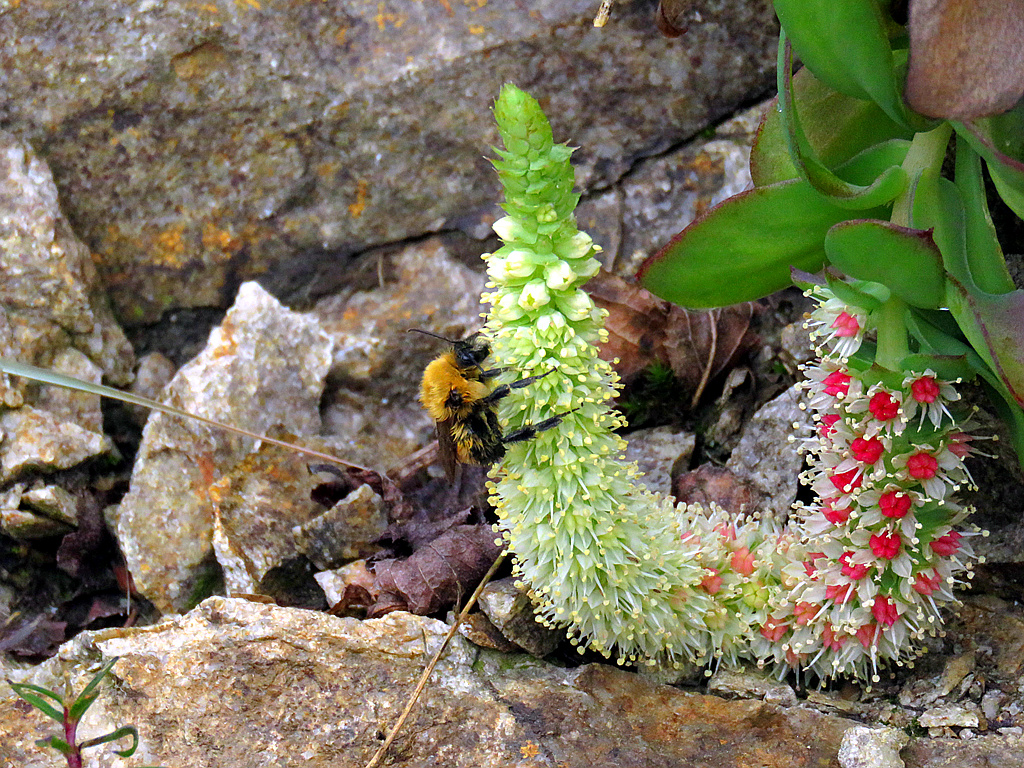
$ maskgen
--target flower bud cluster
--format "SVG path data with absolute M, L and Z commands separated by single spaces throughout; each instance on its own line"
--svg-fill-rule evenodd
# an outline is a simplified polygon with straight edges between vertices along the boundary
M 617 390 L 617 379 L 609 364 L 597 356 L 604 315 L 580 286 L 600 269 L 592 239 L 577 229 L 573 215 L 577 200 L 569 147 L 554 144 L 548 122 L 534 99 L 513 86 L 504 86 L 494 111 L 505 147 L 495 164 L 505 190 L 504 217 L 493 225 L 504 245 L 486 257 L 490 291 L 483 299 L 492 306 L 486 328 L 497 364 L 508 369 L 507 379 L 553 372 L 502 402 L 501 416 L 512 428 L 567 413 L 558 428 L 539 433 L 535 439 L 511 445 L 504 465 L 493 470 L 489 488 L 500 519 L 499 527 L 515 559 L 515 572 L 534 597 L 542 623 L 567 627 L 576 642 L 625 661 L 704 658 L 709 655 L 702 617 L 712 601 L 697 585 L 705 578 L 694 548 L 681 545 L 681 531 L 672 502 L 656 497 L 635 483 L 637 468 L 621 459 L 624 441 L 612 431 L 622 423 L 608 403 Z

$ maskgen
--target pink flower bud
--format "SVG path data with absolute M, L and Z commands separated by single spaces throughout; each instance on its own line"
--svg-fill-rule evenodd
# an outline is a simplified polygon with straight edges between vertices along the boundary
M 938 398 L 940 394 L 939 387 L 934 377 L 930 376 L 922 376 L 911 383 L 911 393 L 914 399 L 920 403 L 934 403 Z
M 949 533 L 931 542 L 930 546 L 936 554 L 947 557 L 955 554 L 960 548 L 959 541 L 963 536 L 956 531 L 950 531 Z
M 933 456 L 925 452 L 920 452 L 909 457 L 906 464 L 909 475 L 913 478 L 919 480 L 925 480 L 933 478 L 936 474 L 938 469 L 938 462 Z
M 879 506 L 883 515 L 889 518 L 896 519 L 902 519 L 908 512 L 912 504 L 912 500 L 908 494 L 893 490 L 883 493 L 879 499 Z
M 888 598 L 881 595 L 877 595 L 874 600 L 872 608 L 872 613 L 878 624 L 890 627 L 896 622 L 899 617 L 897 613 L 896 605 Z
M 742 547 L 734 553 L 731 559 L 731 565 L 734 571 L 744 576 L 750 576 L 754 571 L 754 557 L 747 547 Z
M 899 534 L 894 531 L 888 531 L 883 533 L 870 536 L 869 546 L 875 556 L 880 559 L 891 560 L 898 555 L 901 547 L 901 539 Z
M 884 451 L 884 447 L 881 441 L 877 438 L 870 438 L 858 437 L 852 441 L 850 446 L 853 457 L 858 461 L 868 465 L 873 465 L 880 458 Z
M 898 414 L 900 405 L 899 401 L 895 400 L 890 394 L 884 391 L 880 391 L 873 395 L 869 402 L 869 410 L 875 418 L 881 421 L 889 421 L 895 418 Z

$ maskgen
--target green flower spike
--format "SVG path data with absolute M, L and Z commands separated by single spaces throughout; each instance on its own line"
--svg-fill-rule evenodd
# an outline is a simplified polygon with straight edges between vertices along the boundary
M 705 575 L 674 504 L 636 484 L 637 468 L 620 457 L 626 443 L 612 431 L 624 422 L 608 406 L 617 389 L 617 376 L 597 352 L 605 314 L 580 287 L 600 269 L 592 239 L 577 229 L 573 212 L 578 201 L 568 145 L 554 144 L 551 128 L 536 100 L 511 84 L 503 86 L 494 111 L 506 151 L 495 150 L 501 159 L 494 162 L 505 191 L 504 216 L 493 227 L 505 245 L 485 258 L 492 292 L 483 297 L 492 307 L 485 327 L 498 365 L 508 368 L 505 380 L 554 371 L 502 401 L 502 416 L 507 424 L 534 423 L 575 408 L 556 429 L 545 431 L 532 440 L 511 445 L 504 464 L 492 470 L 491 495 L 499 514 L 501 531 L 516 559 L 516 573 L 534 597 L 542 623 L 568 627 L 575 641 L 609 655 L 616 651 L 620 662 L 711 658 L 711 637 L 702 619 L 710 607 L 710 597 L 698 587 Z

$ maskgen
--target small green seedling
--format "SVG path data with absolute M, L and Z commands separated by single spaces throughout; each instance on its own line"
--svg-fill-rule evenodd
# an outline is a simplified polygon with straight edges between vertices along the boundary
M 99 696 L 98 686 L 119 659 L 114 657 L 101 668 L 77 697 L 70 703 L 52 690 L 39 686 L 23 683 L 8 682 L 18 696 L 63 726 L 63 736 L 51 736 L 37 741 L 38 746 L 51 747 L 64 755 L 70 768 L 79 768 L 83 766 L 82 753 L 84 749 L 131 737 L 131 746 L 123 750 L 114 750 L 119 756 L 126 757 L 133 755 L 139 744 L 138 731 L 133 725 L 123 726 L 106 734 L 77 743 L 77 728 L 88 709 Z

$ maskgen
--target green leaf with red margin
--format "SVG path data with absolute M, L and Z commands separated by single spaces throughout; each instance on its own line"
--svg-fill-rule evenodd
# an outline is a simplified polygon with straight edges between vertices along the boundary
M 894 122 L 920 130 L 927 122 L 908 110 L 903 103 L 892 50 L 888 36 L 889 21 L 884 15 L 879 0 L 775 0 L 774 4 L 777 16 L 801 60 L 821 80 L 836 90 L 855 98 L 873 100 Z
M 951 276 L 948 280 L 947 300 L 949 307 L 974 349 L 985 358 L 989 366 L 998 376 L 1012 398 L 1020 407 L 1024 407 L 1024 289 L 1001 294 L 990 294 L 971 291 L 960 281 Z
M 656 295 L 685 307 L 702 308 L 721 306 L 760 298 L 791 284 L 790 267 L 812 272 L 822 268 L 825 257 L 823 246 L 825 234 L 833 225 L 848 218 L 849 211 L 833 204 L 803 180 L 792 180 L 746 191 L 723 202 L 694 221 L 668 244 L 644 263 L 639 275 L 641 283 Z M 880 209 L 867 215 L 886 214 Z
M 968 141 L 973 149 L 985 160 L 996 188 L 1004 202 L 1020 217 L 1024 219 L 1024 103 L 1019 103 L 1012 111 L 1003 114 L 966 123 L 956 122 L 951 123 L 957 133 Z
M 829 168 L 835 169 L 864 150 L 892 139 L 910 140 L 914 135 L 912 131 L 890 120 L 874 102 L 850 97 L 824 84 L 805 67 L 792 76 L 793 101 L 799 111 L 799 118 L 809 144 L 821 162 Z M 790 157 L 776 97 L 766 108 L 759 127 L 750 159 L 751 175 L 756 187 L 798 177 L 798 172 Z M 844 179 L 851 180 L 846 174 L 841 173 Z
M 945 281 L 941 255 L 929 232 L 898 226 L 885 221 L 871 220 L 854 220 L 838 223 L 827 232 L 824 243 L 825 251 L 830 262 L 851 277 L 883 284 L 899 297 L 912 306 L 935 309 L 945 305 Z
M 818 159 L 803 130 L 800 117 L 795 106 L 791 76 L 792 52 L 783 32 L 780 36 L 777 73 L 778 98 L 781 124 L 791 162 L 801 177 L 809 182 L 821 193 L 828 196 L 834 204 L 855 210 L 871 208 L 890 202 L 905 190 L 907 183 L 907 175 L 900 165 L 906 154 L 900 155 L 898 161 L 877 168 L 877 172 L 860 184 L 853 183 L 832 171 Z

